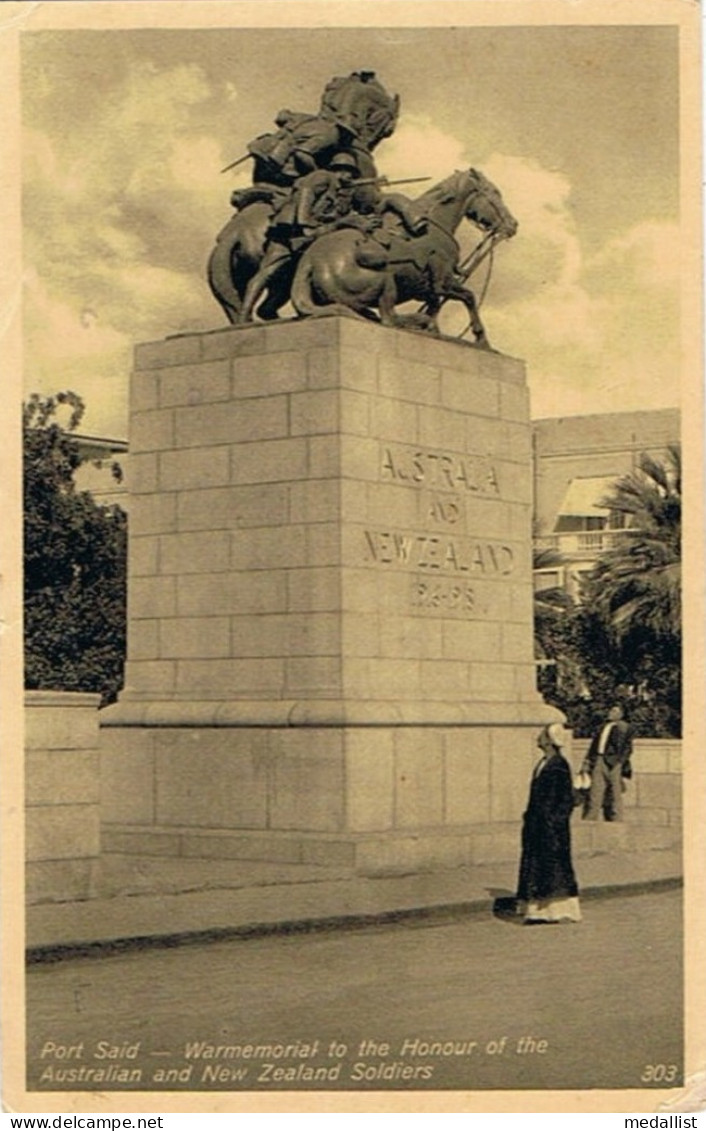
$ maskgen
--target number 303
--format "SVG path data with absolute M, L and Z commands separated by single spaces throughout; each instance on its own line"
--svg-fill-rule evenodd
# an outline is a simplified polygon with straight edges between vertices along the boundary
M 673 1064 L 655 1064 L 653 1065 L 646 1065 L 640 1078 L 642 1083 L 672 1083 L 677 1079 L 678 1067 Z

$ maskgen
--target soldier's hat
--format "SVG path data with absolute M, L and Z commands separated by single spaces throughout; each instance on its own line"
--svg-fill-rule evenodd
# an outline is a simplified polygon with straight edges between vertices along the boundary
M 359 174 L 359 169 L 358 162 L 354 155 L 346 152 L 342 152 L 335 155 L 330 161 L 329 166 L 330 170 L 341 169 L 349 169 Z

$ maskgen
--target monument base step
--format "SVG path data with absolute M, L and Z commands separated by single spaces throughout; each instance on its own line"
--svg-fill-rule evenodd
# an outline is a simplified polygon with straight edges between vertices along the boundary
M 135 856 L 226 861 L 248 861 L 277 864 L 296 865 L 352 870 L 355 866 L 355 840 L 334 835 L 213 829 L 202 830 L 174 827 L 147 830 L 144 826 L 122 826 L 102 830 L 101 843 L 104 852 Z
M 519 853 L 519 831 L 516 821 L 492 824 L 362 833 L 329 833 L 305 831 L 197 829 L 185 827 L 104 826 L 101 839 L 103 853 L 146 859 L 182 861 L 185 868 L 196 868 L 201 860 L 227 869 L 229 862 L 320 869 L 322 876 L 334 869 L 337 875 L 392 876 L 514 861 Z M 573 853 L 576 858 L 625 852 L 681 851 L 681 831 L 677 825 L 655 825 L 648 819 L 642 824 L 637 810 L 629 821 L 614 823 L 584 821 L 577 810 L 572 821 Z
M 345 879 L 349 874 L 349 870 L 331 866 L 223 859 L 183 858 L 107 853 L 101 857 L 93 898 L 110 899 L 121 896 L 162 895 L 191 892 L 259 888 Z
M 97 949 L 107 954 L 134 945 L 138 950 L 147 945 L 282 931 L 351 926 L 440 915 L 492 914 L 493 899 L 513 894 L 518 861 L 410 875 L 375 878 L 335 874 L 335 869 L 292 865 L 108 855 L 101 858 L 101 888 L 93 899 L 29 906 L 26 919 L 26 944 L 33 959 L 44 962 Z M 581 896 L 616 895 L 681 883 L 681 854 L 676 851 L 600 853 L 576 861 Z
M 473 828 L 462 826 L 448 828 L 440 827 L 361 833 L 325 833 L 313 831 L 200 829 L 172 827 L 116 826 L 104 827 L 101 836 L 102 851 L 106 853 L 176 860 L 226 861 L 334 869 L 340 874 L 359 875 L 402 875 L 461 867 L 486 860 L 513 860 L 517 852 L 517 830 L 513 828 L 484 826 Z

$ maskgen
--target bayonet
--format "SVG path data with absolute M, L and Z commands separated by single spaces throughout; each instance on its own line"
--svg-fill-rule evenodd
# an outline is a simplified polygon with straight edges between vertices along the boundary
M 224 173 L 236 167 L 241 164 L 249 158 L 253 157 L 253 154 L 249 153 L 246 153 L 236 160 L 219 171 L 222 173 Z

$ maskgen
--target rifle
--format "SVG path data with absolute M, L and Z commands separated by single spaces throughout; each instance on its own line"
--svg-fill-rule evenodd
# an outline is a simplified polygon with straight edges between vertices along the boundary
M 424 182 L 430 180 L 431 176 L 416 177 L 390 180 L 385 176 L 360 179 L 355 182 L 356 186 L 369 185 L 388 186 Z

